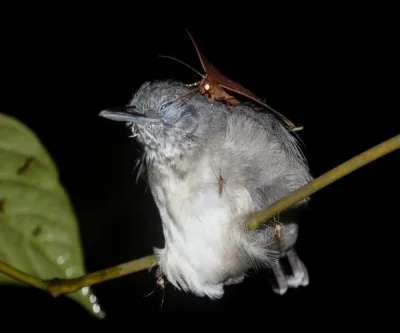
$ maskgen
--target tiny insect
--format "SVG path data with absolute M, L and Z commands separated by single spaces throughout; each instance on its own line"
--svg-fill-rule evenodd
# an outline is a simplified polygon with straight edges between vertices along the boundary
M 283 224 L 280 222 L 274 217 L 274 220 L 276 224 L 275 225 L 275 233 L 280 241 L 281 238 L 282 240 L 282 234 Z
M 212 64 L 208 60 L 202 53 L 198 47 L 194 39 L 188 30 L 186 30 L 194 46 L 202 66 L 202 67 L 206 74 L 204 75 L 186 63 L 176 58 L 170 56 L 160 55 L 160 57 L 168 58 L 178 62 L 184 65 L 195 72 L 203 78 L 199 81 L 186 86 L 191 87 L 196 86 L 197 88 L 192 89 L 186 94 L 177 99 L 180 100 L 198 91 L 209 98 L 213 104 L 216 101 L 222 101 L 226 103 L 228 107 L 236 104 L 240 104 L 240 101 L 232 95 L 227 92 L 228 91 L 241 95 L 250 99 L 267 108 L 280 117 L 285 124 L 289 127 L 291 131 L 298 131 L 304 128 L 302 127 L 297 127 L 288 119 L 280 113 L 262 101 L 253 93 L 240 84 L 229 79 L 225 76 Z
M 159 288 L 161 289 L 163 294 L 161 303 L 160 308 L 162 308 L 164 300 L 165 293 L 164 292 L 165 286 L 166 284 L 164 279 L 162 278 L 164 277 L 159 277 L 156 282 L 156 288 L 148 294 L 143 297 L 147 297 L 149 296 L 155 292 L 157 288 Z
M 217 179 L 218 185 L 218 191 L 220 198 L 222 195 L 224 186 L 226 183 L 225 179 L 220 175 L 219 175 Z
M 213 167 L 211 167 L 212 170 L 216 178 L 217 184 L 217 189 L 219 197 L 221 197 L 223 193 L 224 189 L 224 187 L 226 184 L 227 177 L 224 178 L 221 173 L 221 169 L 218 175 L 217 176 L 216 172 L 215 172 Z
M 31 166 L 34 163 L 35 159 L 34 157 L 28 157 L 17 171 L 18 175 L 21 175 L 27 171 Z

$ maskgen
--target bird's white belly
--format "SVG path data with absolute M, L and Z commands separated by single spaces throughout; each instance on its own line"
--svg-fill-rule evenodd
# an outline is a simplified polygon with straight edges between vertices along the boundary
M 165 204 L 164 207 L 159 207 L 163 225 L 165 240 L 165 248 L 160 251 L 160 267 L 171 283 L 186 290 L 190 289 L 199 295 L 207 295 L 212 298 L 222 296 L 222 280 L 226 278 L 224 265 L 228 262 L 227 258 L 232 256 L 228 242 L 223 241 L 230 237 L 229 229 L 235 217 L 226 200 L 233 200 L 230 196 L 219 195 L 217 184 L 212 182 L 189 179 L 184 182 L 171 177 L 168 184 L 164 184 L 163 191 L 159 191 L 158 195 Z

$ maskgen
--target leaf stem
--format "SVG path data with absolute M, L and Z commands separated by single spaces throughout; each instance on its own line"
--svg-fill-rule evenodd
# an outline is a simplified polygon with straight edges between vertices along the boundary
M 324 174 L 270 206 L 251 216 L 248 222 L 248 227 L 250 231 L 258 228 L 266 221 L 276 215 L 283 210 L 304 199 L 344 176 L 373 161 L 400 148 L 400 134 L 389 139 L 345 162 Z M 55 297 L 64 294 L 75 292 L 83 287 L 101 283 L 113 279 L 150 268 L 156 261 L 155 256 L 151 255 L 145 257 L 92 273 L 77 278 L 69 279 L 62 279 L 42 280 L 22 272 L 0 261 L 0 272 L 5 274 L 29 285 L 46 291 Z

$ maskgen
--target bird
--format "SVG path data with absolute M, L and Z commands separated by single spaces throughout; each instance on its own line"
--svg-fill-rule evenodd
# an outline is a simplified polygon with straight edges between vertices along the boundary
M 272 279 L 268 279 L 274 292 L 282 296 L 288 289 L 309 285 L 308 271 L 295 249 L 299 231 L 298 212 L 308 205 L 308 197 L 279 214 L 279 224 L 268 221 L 256 230 L 248 231 L 247 226 L 248 217 L 310 182 L 312 177 L 305 157 L 297 140 L 276 116 L 262 107 L 249 101 L 229 107 L 219 102 L 210 103 L 203 94 L 193 94 L 185 99 L 178 98 L 189 91 L 187 85 L 172 79 L 143 81 L 125 106 L 104 108 L 98 115 L 109 120 L 124 122 L 133 137 L 143 149 L 140 170 L 144 174 L 153 199 L 159 212 L 165 242 L 162 248 L 154 247 L 158 278 L 163 277 L 177 289 L 201 297 L 219 299 L 223 296 L 228 285 L 238 284 L 255 272 L 266 270 L 272 273 Z M 290 270 L 284 269 L 285 259 L 289 264 Z

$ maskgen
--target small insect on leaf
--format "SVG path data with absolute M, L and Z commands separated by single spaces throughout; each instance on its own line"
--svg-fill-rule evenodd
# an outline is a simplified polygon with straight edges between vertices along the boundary
M 178 62 L 188 67 L 202 77 L 201 81 L 187 85 L 190 87 L 196 86 L 197 88 L 192 89 L 186 94 L 180 97 L 179 100 L 191 95 L 196 92 L 199 92 L 209 98 L 212 103 L 216 101 L 225 102 L 228 107 L 241 103 L 239 100 L 228 92 L 235 93 L 250 99 L 268 109 L 278 116 L 292 131 L 297 131 L 303 128 L 301 127 L 296 127 L 293 122 L 288 119 L 280 113 L 265 103 L 253 93 L 249 90 L 245 88 L 240 84 L 229 79 L 225 76 L 211 63 L 208 60 L 200 50 L 190 32 L 186 29 L 187 32 L 194 46 L 203 69 L 206 74 L 202 74 L 195 69 L 184 62 L 176 58 L 168 56 L 161 56 L 159 57 L 169 58 Z
M 33 163 L 35 161 L 34 157 L 31 156 L 27 158 L 26 159 L 21 167 L 19 167 L 17 172 L 19 176 L 26 172 Z
M 75 215 L 74 210 L 67 193 L 60 182 L 57 168 L 51 157 L 36 135 L 27 127 L 16 119 L 0 113 L 0 260 L 17 269 L 43 280 L 50 280 L 56 278 L 65 279 L 78 277 L 86 274 L 78 222 Z M 104 318 L 104 313 L 100 308 L 92 289 L 84 287 L 77 292 L 65 295 L 71 299 L 98 318 Z M 18 281 L 0 273 L 0 284 L 14 284 L 21 285 Z
M 39 236 L 42 230 L 40 226 L 37 226 L 33 229 L 32 234 L 32 235 L 36 237 Z
M 5 211 L 5 201 L 4 199 L 0 199 L 0 214 L 4 213 Z

